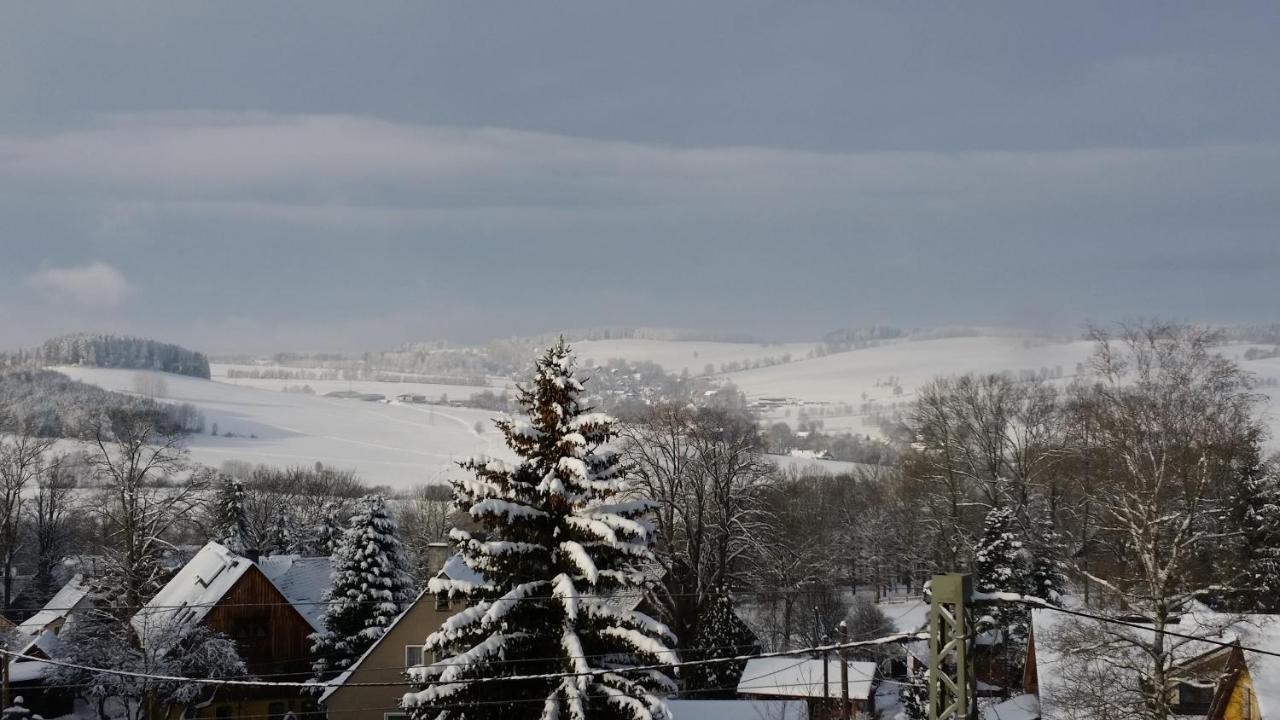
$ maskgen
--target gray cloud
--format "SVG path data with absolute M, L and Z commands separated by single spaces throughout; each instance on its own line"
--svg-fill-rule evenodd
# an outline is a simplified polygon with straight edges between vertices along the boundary
M 118 307 L 137 291 L 117 267 L 98 261 L 79 266 L 42 268 L 26 276 L 24 285 L 52 303 L 73 305 L 88 310 L 110 310 Z

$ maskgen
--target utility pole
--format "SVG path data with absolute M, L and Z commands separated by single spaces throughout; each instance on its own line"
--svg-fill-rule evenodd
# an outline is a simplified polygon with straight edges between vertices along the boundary
M 840 667 L 842 694 L 842 700 L 841 717 L 845 720 L 851 720 L 851 711 L 849 695 L 848 663 L 847 659 L 849 635 L 847 623 L 842 620 L 838 626 L 841 645 L 839 649 Z
M 970 661 L 971 632 L 968 605 L 973 589 L 971 576 L 967 574 L 933 575 L 930 590 L 930 650 L 928 680 L 929 694 L 929 720 L 977 720 L 976 705 L 976 684 Z

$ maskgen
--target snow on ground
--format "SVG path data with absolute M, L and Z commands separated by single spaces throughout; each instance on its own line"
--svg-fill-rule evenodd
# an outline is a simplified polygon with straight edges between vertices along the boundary
M 618 339 L 576 342 L 573 347 L 579 359 L 584 362 L 589 359 L 600 365 L 615 358 L 636 362 L 646 361 L 656 363 L 669 373 L 679 374 L 686 370 L 692 375 L 703 375 L 709 363 L 719 373 L 721 364 L 751 362 L 772 357 L 780 362 L 785 354 L 789 353 L 793 361 L 804 358 L 819 343 L 784 343 L 778 344 Z
M 1031 338 L 990 336 L 900 342 L 849 351 L 772 367 L 731 373 L 724 376 L 752 399 L 775 397 L 790 398 L 809 403 L 847 403 L 857 410 L 864 402 L 873 401 L 881 405 L 910 402 L 919 388 L 935 377 L 963 374 L 967 372 L 1036 371 L 1060 372 L 1064 379 L 1075 374 L 1077 363 L 1085 361 L 1093 350 L 1090 342 L 1052 343 Z M 894 386 L 901 387 L 902 393 L 895 393 Z
M 423 383 L 415 382 L 387 382 L 367 380 L 317 380 L 295 379 L 227 378 L 228 370 L 266 370 L 275 369 L 298 372 L 298 368 L 270 366 L 212 364 L 210 368 L 213 380 L 230 384 L 275 391 L 290 387 L 310 386 L 318 395 L 334 392 L 349 391 L 382 394 L 389 398 L 404 394 L 421 394 L 433 401 L 440 400 L 442 396 L 456 400 L 465 399 L 475 393 L 486 391 L 499 393 L 512 383 L 501 378 L 490 378 L 490 385 L 483 386 Z
M 499 435 L 490 422 L 494 414 L 488 411 L 428 405 L 390 404 L 280 392 L 162 373 L 166 390 L 160 401 L 193 404 L 205 414 L 207 433 L 188 437 L 192 460 L 216 467 L 229 459 L 279 466 L 320 463 L 355 471 L 367 482 L 402 489 L 423 483 L 440 482 L 458 470 L 455 461 L 480 453 L 508 456 Z M 78 367 L 53 368 L 75 379 L 121 392 L 134 392 L 137 376 L 156 374 L 143 371 Z M 208 434 L 216 422 L 220 436 Z M 476 423 L 483 425 L 483 432 L 475 433 Z M 223 437 L 229 431 L 237 437 Z
M 1280 358 L 1272 358 L 1257 360 L 1244 360 L 1242 356 L 1245 348 L 1250 346 L 1234 346 L 1227 350 L 1225 354 L 1238 362 L 1246 370 L 1254 374 L 1259 383 L 1258 391 L 1264 398 L 1261 409 L 1264 419 L 1272 430 L 1268 443 L 1271 450 L 1280 452 Z

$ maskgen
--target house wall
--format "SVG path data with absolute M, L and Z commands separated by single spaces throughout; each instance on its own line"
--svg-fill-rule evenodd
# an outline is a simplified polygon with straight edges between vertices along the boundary
M 1252 679 L 1247 670 L 1239 675 L 1222 714 L 1223 720 L 1263 720 L 1260 711 L 1253 688 Z
M 445 620 L 462 609 L 463 605 L 457 603 L 437 610 L 433 596 L 424 594 L 372 649 L 348 679 L 349 683 L 382 682 L 404 682 L 406 646 L 423 644 L 428 636 L 440 627 Z M 387 714 L 397 714 L 399 699 L 411 689 L 404 685 L 392 687 L 353 687 L 349 685 L 337 689 L 323 702 L 330 720 L 383 720 Z
M 204 621 L 207 626 L 226 635 L 235 641 L 250 671 L 259 676 L 309 671 L 311 662 L 309 635 L 315 630 L 257 567 L 253 565 L 207 614 Z
M 253 565 L 204 617 L 205 625 L 230 637 L 236 644 L 251 673 L 268 680 L 304 681 L 311 677 L 311 643 L 308 636 L 315 630 L 257 567 Z M 315 699 L 290 688 L 224 688 L 216 691 L 212 701 L 193 711 L 196 720 L 227 720 L 250 717 L 256 720 L 280 720 L 286 712 L 303 712 L 315 709 Z

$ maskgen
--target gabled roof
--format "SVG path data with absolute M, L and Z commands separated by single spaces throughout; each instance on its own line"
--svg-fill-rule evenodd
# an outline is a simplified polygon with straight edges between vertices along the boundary
M 192 625 L 200 622 L 223 597 L 255 564 L 215 542 L 208 542 L 132 619 L 132 626 L 145 646 L 154 634 L 174 625 Z
M 88 596 L 91 587 L 82 575 L 76 574 L 37 612 L 18 626 L 18 631 L 28 637 L 36 637 L 52 624 L 67 618 L 73 610 L 78 609 Z
M 296 555 L 265 556 L 257 564 L 267 577 L 318 632 L 323 630 L 323 619 L 327 608 L 324 595 L 331 582 L 331 559 L 327 557 L 304 557 Z
M 824 698 L 823 682 L 824 676 L 822 660 L 808 657 L 780 657 L 754 658 L 747 661 L 737 688 L 738 693 L 747 695 L 798 698 Z M 873 682 L 877 667 L 874 662 L 847 662 L 850 700 L 869 700 L 873 692 Z M 840 659 L 827 659 L 827 690 L 829 697 L 837 699 L 842 698 Z
M 427 595 L 429 591 L 423 589 L 413 601 L 406 606 L 386 628 L 382 634 L 371 644 L 369 648 L 344 671 L 331 680 L 318 699 L 322 704 L 331 694 L 341 687 L 362 664 L 366 659 L 392 632 L 422 598 Z
M 1253 687 L 1253 691 L 1263 718 L 1280 717 L 1280 657 L 1253 652 L 1245 649 L 1243 655 Z M 1280 615 L 1249 615 L 1235 627 L 1242 648 L 1255 648 L 1273 652 L 1280 652 Z

